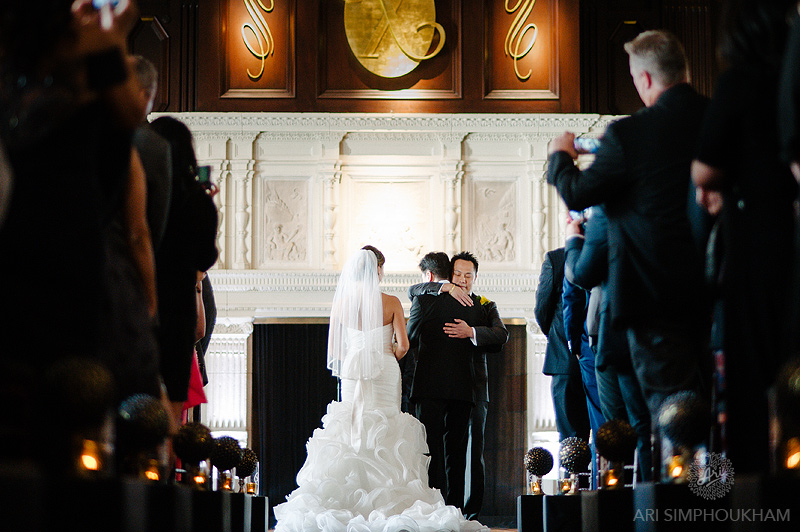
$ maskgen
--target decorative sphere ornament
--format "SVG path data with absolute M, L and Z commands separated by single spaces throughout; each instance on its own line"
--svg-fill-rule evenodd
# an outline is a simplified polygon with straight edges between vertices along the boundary
M 783 365 L 776 379 L 775 385 L 776 401 L 776 415 L 784 430 L 790 428 L 792 432 L 797 432 L 800 427 L 800 358 L 793 358 Z
M 534 447 L 527 451 L 524 458 L 524 464 L 527 471 L 531 474 L 540 477 L 542 477 L 551 471 L 553 466 L 553 456 L 548 450 L 541 447 Z
M 215 439 L 215 445 L 210 457 L 212 465 L 220 471 L 224 472 L 236 467 L 242 460 L 243 451 L 236 439 L 228 436 L 223 436 Z
M 50 418 L 56 426 L 63 427 L 70 431 L 97 427 L 103 424 L 108 414 L 113 412 L 115 389 L 113 377 L 104 365 L 87 358 L 66 358 L 53 363 L 44 374 L 44 399 L 49 406 Z
M 708 436 L 711 424 L 711 409 L 709 404 L 695 393 L 690 391 L 681 391 L 671 395 L 663 402 L 659 411 L 658 422 L 663 435 L 676 445 L 691 448 L 703 442 Z
M 634 430 L 628 422 L 616 419 L 612 419 L 601 425 L 597 433 L 595 441 L 597 451 L 602 457 L 611 462 L 624 462 L 628 461 L 632 458 L 637 445 L 638 438 Z
M 167 436 L 169 431 L 169 417 L 161 401 L 152 396 L 145 394 L 136 394 L 127 398 L 119 407 L 117 413 L 117 428 L 118 440 L 124 442 L 126 446 L 132 450 L 142 450 L 158 446 Z
M 561 443 L 559 457 L 561 465 L 569 473 L 576 473 L 586 471 L 591 461 L 591 450 L 585 441 L 577 437 L 567 437 Z
M 258 459 L 256 453 L 248 447 L 243 450 L 241 461 L 236 467 L 236 473 L 241 479 L 252 475 L 255 471 L 258 463 Z
M 181 426 L 177 433 L 173 438 L 173 448 L 176 454 L 180 459 L 188 464 L 198 465 L 202 460 L 208 459 L 211 455 L 215 446 L 215 441 L 209 428 L 201 423 L 197 422 L 190 422 Z

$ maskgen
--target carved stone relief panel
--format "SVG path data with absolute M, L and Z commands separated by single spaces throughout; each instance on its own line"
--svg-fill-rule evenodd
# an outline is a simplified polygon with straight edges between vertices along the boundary
M 518 232 L 517 208 L 517 200 L 519 196 L 519 188 L 516 180 L 470 180 L 471 215 L 469 220 L 472 250 L 482 262 L 493 263 L 517 263 L 520 254 L 519 243 L 516 236 Z
M 258 179 L 255 185 L 254 216 L 254 245 L 255 267 L 260 269 L 282 264 L 307 263 L 309 256 L 309 223 L 310 179 Z
M 437 217 L 441 220 L 441 212 L 434 216 L 431 212 L 431 177 L 424 180 L 408 180 L 388 182 L 386 178 L 369 178 L 347 179 L 347 200 L 342 207 L 348 228 L 345 246 L 341 254 L 342 263 L 356 250 L 367 244 L 373 245 L 382 251 L 386 257 L 386 270 L 391 271 L 415 271 L 421 257 L 430 250 L 434 240 L 431 219 Z

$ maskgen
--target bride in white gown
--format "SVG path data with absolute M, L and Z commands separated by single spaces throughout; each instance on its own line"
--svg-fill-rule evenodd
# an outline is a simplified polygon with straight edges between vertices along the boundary
M 413 417 L 400 411 L 400 372 L 397 362 L 408 350 L 409 345 L 403 312 L 399 299 L 379 292 L 379 280 L 383 273 L 383 255 L 362 248 L 347 262 L 342 272 L 332 306 L 328 347 L 328 366 L 335 376 L 341 377 L 342 400 L 331 402 L 322 420 L 322 428 L 316 429 L 307 444 L 307 459 L 297 476 L 298 488 L 287 497 L 287 501 L 273 508 L 277 521 L 275 532 L 390 532 L 489 531 L 476 521 L 466 521 L 458 508 L 446 506 L 439 490 L 428 487 L 428 452 L 424 426 Z

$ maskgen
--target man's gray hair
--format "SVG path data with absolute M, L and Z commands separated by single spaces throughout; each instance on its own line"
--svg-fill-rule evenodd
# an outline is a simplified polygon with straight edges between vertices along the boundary
M 648 72 L 655 80 L 667 87 L 689 80 L 688 62 L 683 46 L 674 34 L 664 30 L 652 30 L 643 32 L 631 41 L 625 43 L 624 48 L 629 55 L 634 66 Z
M 142 89 L 147 91 L 148 96 L 151 98 L 155 95 L 158 83 L 158 73 L 156 68 L 151 61 L 140 55 L 132 55 L 134 74 L 138 84 Z

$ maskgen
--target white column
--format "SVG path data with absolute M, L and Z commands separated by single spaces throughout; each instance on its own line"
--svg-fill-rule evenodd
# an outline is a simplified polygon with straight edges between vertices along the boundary
M 325 165 L 320 168 L 319 173 L 322 179 L 323 185 L 323 235 L 324 239 L 323 244 L 323 264 L 326 269 L 336 269 L 338 264 L 337 257 L 337 249 L 336 245 L 337 235 L 336 231 L 339 199 L 339 187 L 341 183 L 341 161 L 336 161 L 331 165 Z
M 540 330 L 534 318 L 528 316 L 526 329 L 527 333 L 527 373 L 528 377 L 527 386 L 528 397 L 527 414 L 528 420 L 527 424 L 529 433 L 555 430 L 555 414 L 550 387 L 551 377 L 543 374 L 542 371 L 547 343 L 547 339 Z
M 528 175 L 531 182 L 532 202 L 531 216 L 532 230 L 532 256 L 534 267 L 540 267 L 544 258 L 544 254 L 548 251 L 547 226 L 548 222 L 547 209 L 547 197 L 549 185 L 546 182 L 543 166 L 539 161 L 529 161 L 527 167 Z
M 248 343 L 253 330 L 253 323 L 248 319 L 238 320 L 231 318 L 224 318 L 216 323 L 205 359 L 207 373 L 209 382 L 205 389 L 208 401 L 202 413 L 202 419 L 212 432 L 229 434 L 244 442 L 248 441 L 250 403 L 252 394 L 252 365 L 249 361 L 249 352 Z
M 445 184 L 445 214 L 444 218 L 445 226 L 445 251 L 451 256 L 461 251 L 462 243 L 461 226 L 462 187 L 463 177 L 463 160 L 447 160 L 440 163 L 440 175 Z
M 251 229 L 250 211 L 252 194 L 251 189 L 254 164 L 254 160 L 236 160 L 230 162 L 230 179 L 232 183 L 233 229 L 233 252 L 229 267 L 236 269 L 250 269 L 249 240 Z
M 217 270 L 226 268 L 226 263 L 225 259 L 226 253 L 225 239 L 226 207 L 226 200 L 228 196 L 227 184 L 230 173 L 229 168 L 229 163 L 226 159 L 210 160 L 205 160 L 198 160 L 198 166 L 202 166 L 207 165 L 211 166 L 211 171 L 210 180 L 217 186 L 218 192 L 213 198 L 218 214 L 218 223 L 216 240 L 219 253 L 219 257 L 214 266 Z

